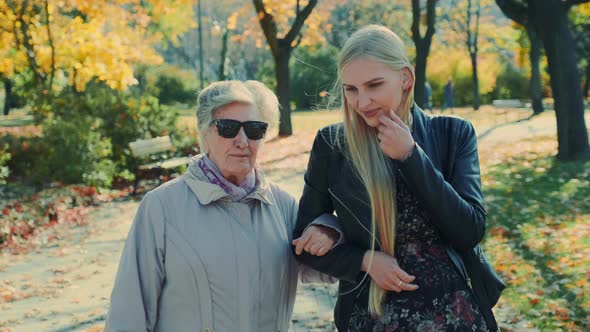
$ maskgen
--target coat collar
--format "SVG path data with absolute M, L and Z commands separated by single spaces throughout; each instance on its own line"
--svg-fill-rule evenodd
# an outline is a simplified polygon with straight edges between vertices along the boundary
M 188 170 L 182 177 L 184 181 L 195 196 L 202 205 L 207 205 L 216 201 L 235 202 L 235 200 L 220 187 L 217 185 L 210 182 L 197 164 L 199 156 L 196 156 L 189 164 L 190 171 Z M 255 190 L 239 201 L 242 202 L 246 202 L 250 200 L 257 200 L 270 205 L 275 205 L 275 201 L 270 190 L 269 185 L 262 171 L 258 169 L 257 173 L 258 179 L 258 185 Z
M 428 134 L 431 129 L 431 123 L 432 117 L 423 112 L 421 108 L 415 103 L 414 104 L 411 109 L 411 112 L 413 117 L 412 130 L 413 134 L 412 135 L 417 144 L 421 146 L 425 146 L 425 141 Z

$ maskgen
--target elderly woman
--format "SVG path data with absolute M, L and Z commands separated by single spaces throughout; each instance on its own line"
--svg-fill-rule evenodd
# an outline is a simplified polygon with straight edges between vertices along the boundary
M 290 251 L 291 236 L 297 214 L 297 204 L 292 196 L 266 180 L 256 163 L 257 155 L 268 126 L 276 124 L 278 105 L 277 97 L 260 82 L 227 81 L 214 83 L 202 91 L 198 98 L 197 114 L 201 149 L 205 153 L 195 157 L 184 175 L 146 194 L 139 208 L 123 252 L 112 295 L 106 326 L 106 331 L 288 331 L 300 269 Z M 310 252 L 321 254 L 332 248 L 339 234 L 331 225 L 321 226 L 323 218 L 307 229 L 303 237 Z M 323 280 L 317 271 L 307 270 L 307 277 L 317 274 L 314 281 Z

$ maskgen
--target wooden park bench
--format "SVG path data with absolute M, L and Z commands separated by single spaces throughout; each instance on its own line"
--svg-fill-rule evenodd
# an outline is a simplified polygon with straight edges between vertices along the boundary
M 142 172 L 154 170 L 158 172 L 158 178 L 161 184 L 161 175 L 162 171 L 167 170 L 174 169 L 182 166 L 187 165 L 190 157 L 175 157 L 167 155 L 166 152 L 172 152 L 176 149 L 172 144 L 170 136 L 161 136 L 156 138 L 146 139 L 142 139 L 129 143 L 132 155 L 139 161 L 135 169 L 135 178 L 133 192 L 135 195 L 139 182 L 139 173 Z M 142 160 L 145 161 L 147 158 L 147 162 L 143 163 L 139 162 Z
M 516 99 L 500 99 L 496 100 L 493 100 L 492 103 L 496 108 L 520 108 L 526 106 L 520 100 Z

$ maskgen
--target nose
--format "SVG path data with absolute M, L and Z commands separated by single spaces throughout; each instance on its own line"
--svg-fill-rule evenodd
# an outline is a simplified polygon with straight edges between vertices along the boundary
M 247 147 L 248 147 L 248 139 L 245 133 L 243 128 L 240 128 L 240 129 L 238 133 L 234 139 L 234 143 L 238 148 L 243 149 Z
M 370 96 L 366 93 L 359 91 L 358 96 L 358 105 L 359 109 L 363 109 L 371 104 L 371 100 Z

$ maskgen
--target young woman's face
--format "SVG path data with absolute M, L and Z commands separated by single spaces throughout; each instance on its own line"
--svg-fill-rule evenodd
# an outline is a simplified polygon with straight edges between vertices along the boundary
M 388 66 L 377 61 L 365 58 L 358 58 L 350 62 L 343 67 L 341 71 L 341 77 L 345 99 L 349 106 L 362 117 L 369 126 L 376 127 L 380 123 L 378 119 L 380 115 L 391 110 L 400 116 L 400 111 L 404 96 L 403 89 L 407 90 L 411 85 L 411 75 L 408 69 L 394 70 Z

